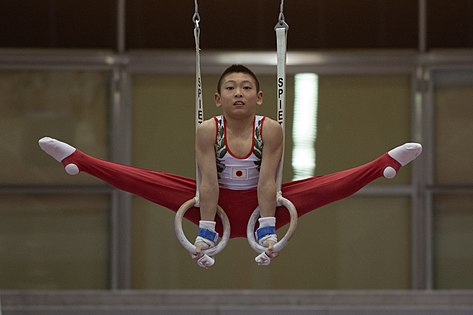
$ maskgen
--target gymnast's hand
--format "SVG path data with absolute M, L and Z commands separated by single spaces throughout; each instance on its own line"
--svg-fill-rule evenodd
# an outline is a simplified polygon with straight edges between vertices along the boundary
M 207 269 L 212 266 L 214 265 L 215 261 L 213 257 L 211 257 L 204 253 L 202 251 L 209 248 L 214 247 L 202 241 L 196 241 L 195 245 L 196 249 L 195 253 L 191 255 L 193 259 L 197 259 L 197 265 L 203 268 Z
M 202 251 L 207 249 L 210 248 L 210 245 L 206 243 L 201 241 L 197 241 L 194 245 L 196 248 L 196 249 L 195 253 L 191 254 L 191 257 L 194 259 L 198 259 L 202 257 L 204 255 Z
M 267 239 L 269 240 L 264 241 L 262 245 L 266 248 L 265 252 L 267 256 L 271 258 L 272 259 L 274 259 L 279 256 L 279 252 L 275 252 L 273 251 L 273 247 L 276 243 L 277 241 L 271 239 Z

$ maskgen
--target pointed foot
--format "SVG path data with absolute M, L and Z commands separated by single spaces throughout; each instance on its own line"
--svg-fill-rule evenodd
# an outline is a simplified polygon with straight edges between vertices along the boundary
M 42 150 L 59 162 L 63 161 L 66 158 L 75 152 L 76 148 L 73 147 L 66 143 L 60 141 L 53 138 L 48 137 L 44 137 L 37 141 Z M 71 175 L 75 175 L 79 173 L 79 169 L 76 164 L 71 163 L 65 166 L 65 172 Z

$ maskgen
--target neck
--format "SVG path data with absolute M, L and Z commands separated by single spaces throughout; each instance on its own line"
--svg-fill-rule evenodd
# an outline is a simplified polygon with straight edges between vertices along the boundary
M 241 118 L 234 118 L 225 116 L 226 126 L 229 129 L 231 129 L 235 131 L 242 131 L 251 128 L 252 130 L 255 117 L 255 115 L 253 115 L 253 116 Z

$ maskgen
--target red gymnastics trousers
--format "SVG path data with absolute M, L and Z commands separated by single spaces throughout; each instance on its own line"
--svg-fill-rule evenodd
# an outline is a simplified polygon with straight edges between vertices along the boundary
M 76 164 L 81 172 L 85 172 L 98 178 L 121 190 L 134 194 L 176 212 L 182 204 L 195 196 L 196 190 L 195 180 L 169 173 L 149 170 L 124 165 L 98 159 L 76 150 L 73 154 L 66 158 L 62 162 L 64 166 L 70 163 Z M 282 195 L 295 205 L 299 217 L 311 211 L 330 203 L 350 196 L 374 180 L 383 176 L 384 169 L 389 166 L 398 171 L 401 165 L 386 153 L 377 159 L 361 166 L 327 175 L 313 177 L 301 180 L 289 182 L 282 185 Z M 225 211 L 229 219 L 231 227 L 231 238 L 238 237 L 246 237 L 246 229 L 249 218 L 257 205 L 257 190 L 233 190 L 220 188 L 219 197 L 219 204 Z M 276 217 L 277 228 L 286 225 L 290 219 L 288 211 L 283 208 L 277 208 Z M 200 218 L 199 208 L 191 208 L 186 213 L 185 217 L 198 225 Z M 216 231 L 222 234 L 222 226 L 218 218 Z

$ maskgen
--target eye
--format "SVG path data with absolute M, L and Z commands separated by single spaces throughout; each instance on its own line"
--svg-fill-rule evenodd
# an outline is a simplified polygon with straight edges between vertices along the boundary
M 250 90 L 253 88 L 250 86 L 244 86 L 243 88 L 246 90 Z

